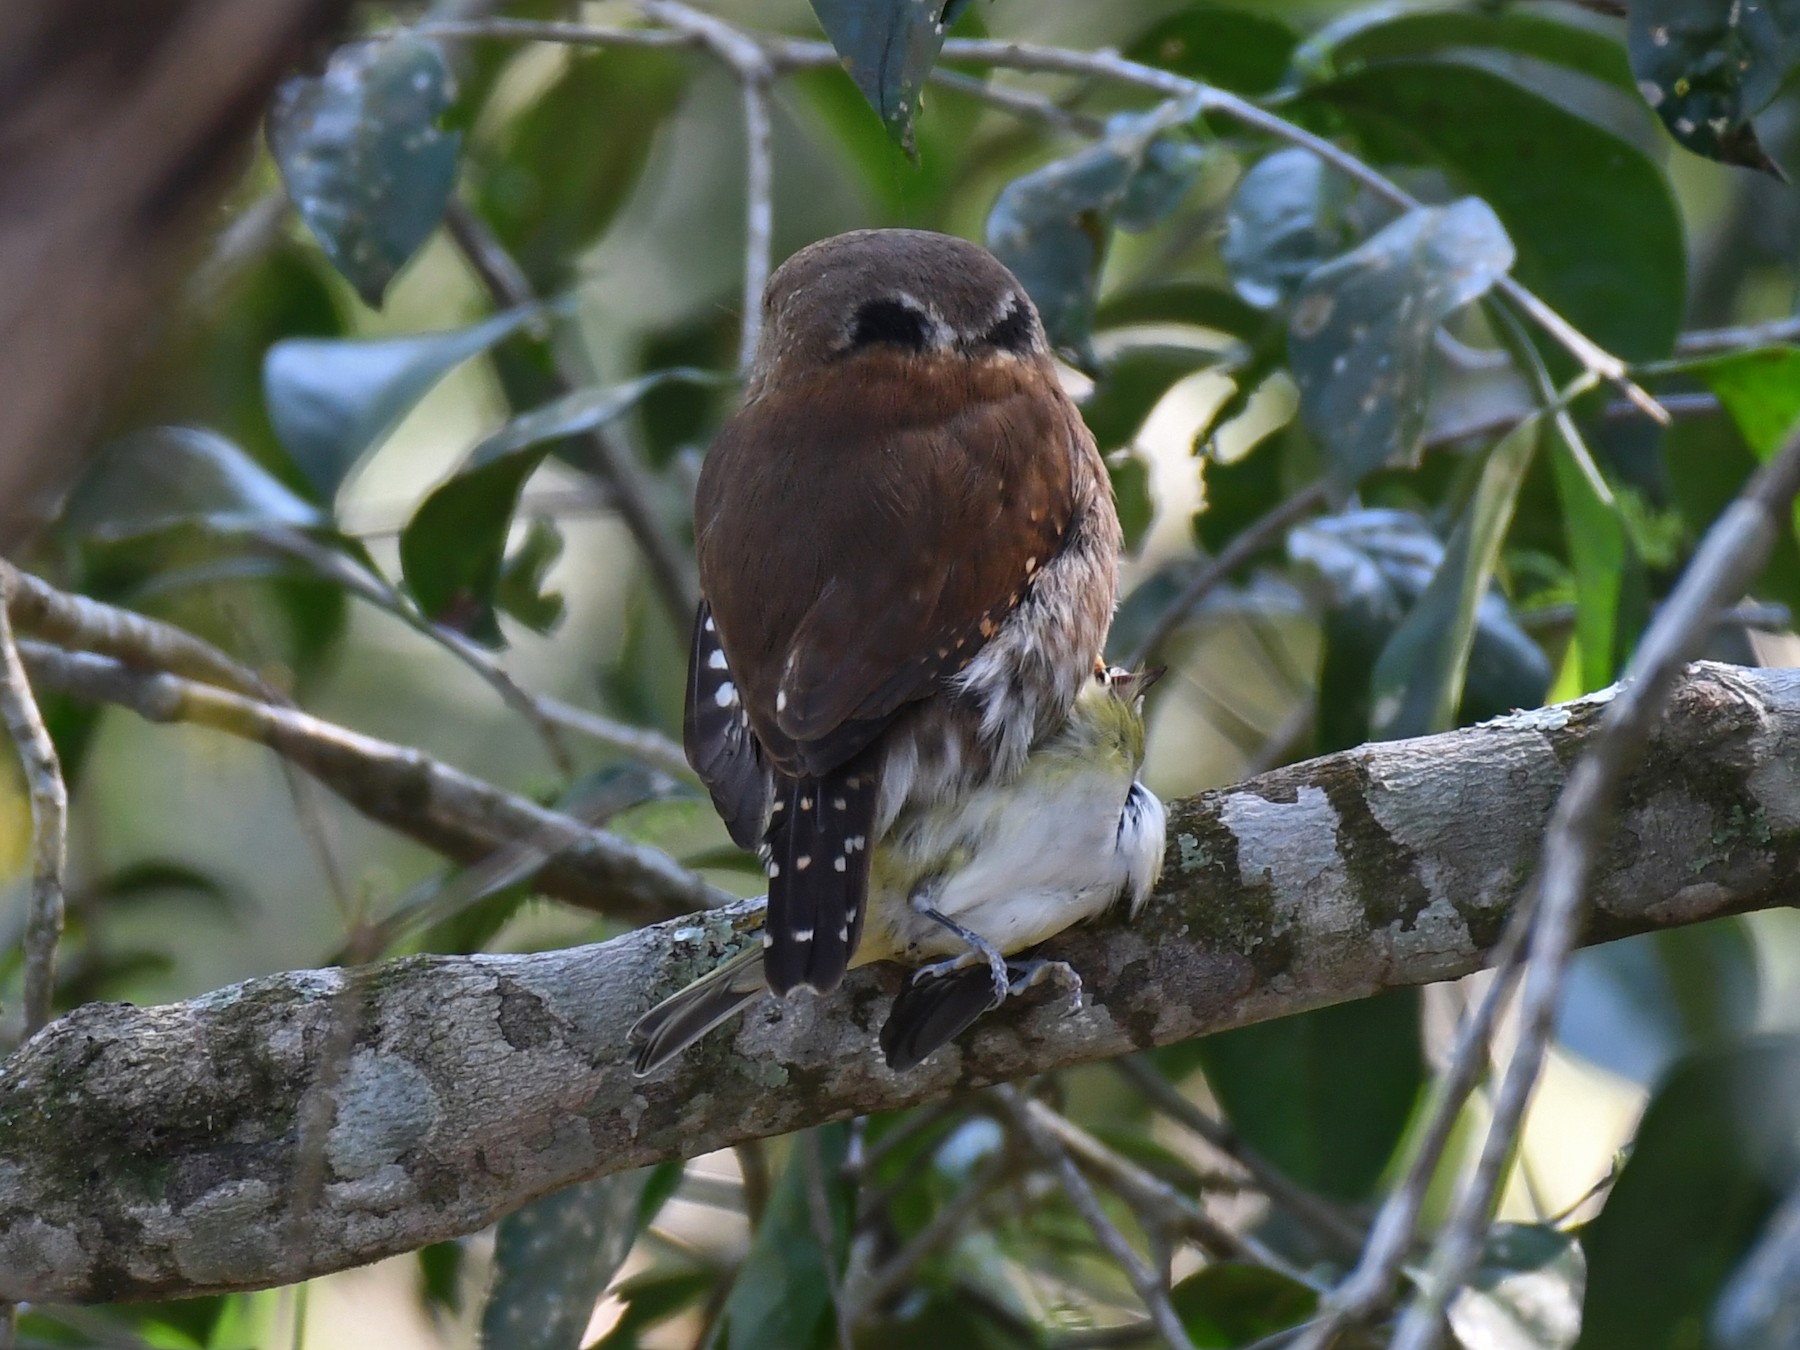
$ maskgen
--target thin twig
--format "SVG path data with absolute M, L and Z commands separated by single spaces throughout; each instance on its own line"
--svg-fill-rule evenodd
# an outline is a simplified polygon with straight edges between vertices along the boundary
M 574 775 L 574 762 L 556 721 L 547 714 L 540 699 L 526 690 L 482 648 L 462 634 L 430 620 L 414 604 L 387 581 L 300 530 L 283 527 L 267 527 L 248 537 L 250 544 L 300 564 L 352 594 L 401 619 L 407 625 L 449 652 L 493 689 L 505 703 L 532 725 L 556 768 L 566 778 Z
M 1434 1101 L 1400 1183 L 1390 1192 L 1371 1226 L 1364 1252 L 1355 1269 L 1330 1296 L 1320 1317 L 1306 1328 L 1295 1350 L 1326 1350 L 1346 1326 L 1364 1321 L 1388 1305 L 1411 1246 L 1421 1210 L 1464 1105 L 1488 1067 L 1490 1046 L 1501 1009 L 1517 978 L 1524 951 L 1525 923 L 1509 923 L 1493 955 L 1493 979 L 1472 1013 L 1463 1019 L 1445 1070 L 1436 1087 Z
M 790 1165 L 800 1164 L 805 1170 L 804 1182 L 809 1219 L 819 1249 L 834 1321 L 835 1340 L 838 1350 L 852 1350 L 851 1320 L 846 1304 L 842 1275 L 835 1262 L 839 1241 L 826 1188 L 826 1176 L 817 1130 L 808 1130 L 802 1134 L 799 1143 L 801 1154 Z
M 1137 85 L 1176 98 L 1199 96 L 1201 111 L 1220 114 L 1275 138 L 1306 149 L 1385 200 L 1405 211 L 1420 208 L 1421 202 L 1371 166 L 1323 138 L 1242 97 L 1157 68 L 1125 59 L 1113 50 L 1085 52 L 998 40 L 954 39 L 943 44 L 942 61 L 966 61 L 1015 69 L 1098 76 Z M 1496 281 L 1495 290 L 1529 316 L 1593 374 L 1614 384 L 1649 416 L 1660 422 L 1668 419 L 1654 399 L 1631 380 L 1625 362 L 1599 346 L 1509 274 Z
M 1011 1084 L 994 1087 L 993 1095 L 1003 1106 L 1031 1148 L 1053 1167 L 1069 1199 L 1107 1253 L 1122 1270 L 1144 1304 L 1155 1327 L 1174 1350 L 1195 1350 L 1171 1303 L 1167 1287 L 1145 1263 L 1104 1210 L 1099 1198 L 1061 1141 L 1030 1111 L 1027 1099 Z
M 1684 332 L 1677 338 L 1675 350 L 1678 356 L 1694 356 L 1752 349 L 1763 346 L 1800 340 L 1800 316 L 1789 316 L 1780 319 L 1758 324 Z
M 1323 480 L 1286 499 L 1235 536 L 1220 553 L 1202 568 L 1163 610 L 1125 663 L 1132 668 L 1141 668 L 1152 660 L 1163 644 L 1193 610 L 1196 605 L 1284 531 L 1326 503 L 1329 492 Z
M 761 1222 L 771 1190 L 771 1179 L 767 1151 L 761 1140 L 747 1140 L 734 1145 L 734 1152 L 739 1165 L 741 1180 L 741 1197 L 745 1216 L 753 1231 Z
M 953 1241 L 1012 1162 L 1005 1150 L 999 1149 L 983 1160 L 958 1190 L 888 1262 L 870 1273 L 858 1289 L 847 1319 L 853 1326 L 881 1308 L 910 1281 L 922 1262 Z
M 747 372 L 755 356 L 760 341 L 762 325 L 762 296 L 772 269 L 773 190 L 772 128 L 768 78 L 745 76 L 742 85 L 746 148 L 746 203 L 745 260 L 740 327 L 739 371 Z
M 533 883 L 543 893 L 587 909 L 637 920 L 665 917 L 728 903 L 733 899 L 658 851 L 601 831 L 437 761 L 420 750 L 381 741 L 290 708 L 274 706 L 168 674 L 133 670 L 114 659 L 21 641 L 24 663 L 39 683 L 87 699 L 118 703 L 157 723 L 192 722 L 263 744 L 312 775 L 362 814 L 459 862 L 475 863 L 520 840 L 548 840 L 552 847 Z
M 1638 757 L 1675 682 L 1711 631 L 1717 610 L 1737 599 L 1758 574 L 1776 539 L 1788 528 L 1792 503 L 1800 485 L 1800 429 L 1796 427 L 1777 454 L 1709 530 L 1675 590 L 1648 630 L 1592 741 L 1572 771 L 1549 822 L 1536 885 L 1539 895 L 1529 943 L 1516 1046 L 1492 1104 L 1492 1117 L 1482 1153 L 1435 1244 L 1421 1292 L 1403 1315 L 1393 1343 L 1395 1350 L 1435 1350 L 1442 1334 L 1443 1312 L 1478 1262 L 1492 1202 L 1513 1149 L 1551 1036 L 1564 973 L 1578 933 L 1589 875 L 1607 842 L 1623 777 Z
M 67 842 L 67 794 L 56 751 L 39 711 L 8 616 L 9 605 L 0 605 L 0 715 L 18 754 L 30 802 L 32 822 L 33 880 L 24 938 L 23 1036 L 27 1039 L 49 1021 L 54 1001 L 56 955 L 64 924 L 64 876 Z
M 643 554 L 652 579 L 677 632 L 685 635 L 697 602 L 697 590 L 688 561 L 652 501 L 650 487 L 628 453 L 600 428 L 581 435 L 588 446 L 594 472 L 608 485 L 620 515 Z M 445 224 L 451 237 L 470 262 L 497 305 L 507 309 L 536 303 L 538 298 L 514 260 L 481 218 L 457 197 L 446 207 Z M 554 342 L 550 348 L 557 393 L 570 393 L 589 382 L 580 367 Z
M 1358 1252 L 1364 1237 L 1363 1230 L 1327 1201 L 1302 1188 L 1249 1147 L 1226 1125 L 1213 1119 L 1181 1093 L 1141 1056 L 1133 1055 L 1114 1061 L 1112 1067 L 1138 1090 L 1152 1107 L 1197 1135 L 1208 1144 L 1239 1164 L 1268 1199 L 1292 1215 L 1335 1251 Z
M 1178 1233 L 1195 1241 L 1210 1257 L 1262 1264 L 1301 1284 L 1316 1286 L 1316 1281 L 1253 1237 L 1235 1232 L 1210 1217 L 1201 1207 L 1156 1176 L 1122 1156 L 1040 1100 L 1028 1099 L 1025 1106 L 1039 1126 L 1073 1156 L 1097 1172 L 1126 1202 L 1155 1222 L 1146 1225 L 1146 1232 Z
M 267 531 L 257 536 L 258 541 L 299 560 L 441 646 L 492 686 L 503 700 L 537 726 L 555 755 L 555 729 L 569 730 L 619 750 L 646 765 L 692 782 L 696 778 L 681 747 L 662 734 L 615 721 L 551 696 L 532 693 L 517 682 L 488 652 L 458 632 L 432 622 L 405 596 L 381 578 L 296 531 Z M 566 749 L 558 762 L 566 760 Z

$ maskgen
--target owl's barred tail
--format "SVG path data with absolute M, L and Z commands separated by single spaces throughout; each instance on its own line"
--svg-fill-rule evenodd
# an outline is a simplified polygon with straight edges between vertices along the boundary
M 874 754 L 865 753 L 821 776 L 779 782 L 765 843 L 769 893 L 765 963 L 768 987 L 781 996 L 803 985 L 825 994 L 840 985 L 861 934 L 868 887 L 870 835 L 874 822 L 878 785 Z
M 634 1052 L 633 1071 L 639 1077 L 653 1072 L 766 992 L 762 965 L 764 952 L 754 946 L 655 1006 L 638 1020 L 629 1033 L 628 1044 Z

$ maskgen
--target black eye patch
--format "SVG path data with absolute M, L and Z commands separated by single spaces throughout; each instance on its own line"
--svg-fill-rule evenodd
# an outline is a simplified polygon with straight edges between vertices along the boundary
M 1035 326 L 1028 306 L 1015 297 L 1005 313 L 980 339 L 980 344 L 1021 355 L 1029 353 L 1035 346 Z
M 933 326 L 928 316 L 902 301 L 886 298 L 867 301 L 857 309 L 851 328 L 850 345 L 852 349 L 881 344 L 922 352 L 933 346 Z

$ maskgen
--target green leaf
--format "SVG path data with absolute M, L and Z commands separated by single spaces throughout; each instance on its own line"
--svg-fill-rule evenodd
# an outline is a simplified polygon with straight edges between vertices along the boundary
M 1611 683 L 1624 658 L 1620 617 L 1627 553 L 1626 530 L 1615 502 L 1602 497 L 1561 431 L 1552 424 L 1552 464 L 1575 584 L 1576 623 L 1575 636 L 1579 651 L 1582 691 L 1597 691 Z
M 1800 2 L 1788 0 L 1632 0 L 1628 21 L 1628 52 L 1642 94 L 1678 143 L 1696 154 L 1727 163 L 1752 167 L 1783 176 L 1759 144 L 1749 119 L 1772 100 L 1800 58 Z
M 559 76 L 528 108 L 506 121 L 493 146 L 473 148 L 475 200 L 482 215 L 540 294 L 558 293 L 572 283 L 581 253 L 608 227 L 638 182 L 656 135 L 678 102 L 692 66 L 671 53 L 605 51 L 572 55 Z
M 384 437 L 446 373 L 545 313 L 542 307 L 524 307 L 500 313 L 469 327 L 395 338 L 370 340 L 287 339 L 270 347 L 263 368 L 264 397 L 278 436 L 325 501 L 331 500 L 356 463 Z
M 1198 173 L 1202 157 L 1197 146 L 1175 144 L 1169 130 L 1177 120 L 1167 110 L 1121 115 L 1110 119 L 1106 136 L 1093 145 L 1017 179 L 1002 190 L 986 222 L 986 245 L 1017 275 L 1038 308 L 1051 343 L 1077 354 L 1085 365 L 1093 365 L 1090 341 L 1100 269 L 1115 219 L 1140 229 L 1174 206 Z M 1138 184 L 1148 176 L 1150 188 Z
M 1315 1291 L 1267 1267 L 1241 1263 L 1221 1262 L 1207 1266 L 1177 1283 L 1170 1292 L 1171 1303 L 1197 1350 L 1223 1350 L 1246 1345 L 1302 1323 L 1315 1312 L 1318 1301 Z
M 1157 343 L 1124 346 L 1110 356 L 1099 375 L 1092 395 L 1081 405 L 1082 416 L 1103 452 L 1130 445 L 1156 404 L 1184 377 L 1218 362 L 1218 354 L 1204 347 Z
M 323 76 L 291 78 L 278 89 L 268 121 L 269 144 L 299 214 L 337 268 L 370 306 L 379 306 L 389 282 L 437 226 L 455 182 L 461 135 L 441 129 L 439 121 L 454 99 L 454 84 L 440 48 L 433 42 L 402 36 L 347 45 L 335 52 Z
M 1219 250 L 1240 296 L 1257 308 L 1272 308 L 1291 298 L 1312 271 L 1327 259 L 1341 253 L 1351 240 L 1351 224 L 1346 213 L 1352 198 L 1349 181 L 1307 150 L 1295 147 L 1276 151 L 1255 164 L 1238 183 L 1227 212 L 1226 233 Z
M 1450 1305 L 1449 1320 L 1461 1350 L 1569 1350 L 1579 1334 L 1585 1262 L 1575 1237 L 1546 1225 L 1499 1223 L 1489 1229 L 1481 1261 L 1467 1286 Z
M 461 1240 L 448 1240 L 428 1244 L 417 1251 L 421 1300 L 428 1311 L 456 1317 L 462 1310 L 461 1278 L 464 1267 L 465 1250 Z
M 473 449 L 463 466 L 425 498 L 400 534 L 399 549 L 405 581 L 422 610 L 431 620 L 452 626 L 487 644 L 497 645 L 502 641 L 494 611 L 496 589 L 501 581 L 506 540 L 521 491 L 557 440 L 604 425 L 626 412 L 651 389 L 669 381 L 717 380 L 708 372 L 673 370 L 657 372 L 618 387 L 581 389 L 516 418 Z
M 1731 1043 L 1753 1030 L 1758 1011 L 1761 980 L 1754 940 L 1742 919 L 1729 918 L 1694 927 L 1641 935 L 1581 951 L 1572 961 L 1558 1018 L 1558 1039 L 1567 1049 L 1629 1080 L 1648 1086 L 1682 1055 Z M 1767 824 L 1742 816 L 1721 822 L 1711 858 L 1694 858 L 1696 878 L 1710 862 L 1726 858 L 1735 843 L 1766 834 Z
M 1365 152 L 1379 160 L 1435 164 L 1459 187 L 1483 197 L 1498 216 L 1518 253 L 1518 277 L 1578 328 L 1627 359 L 1653 359 L 1668 354 L 1685 312 L 1686 248 L 1679 211 L 1662 172 L 1628 141 L 1545 98 L 1527 86 L 1480 64 L 1447 58 L 1382 61 L 1315 87 L 1301 101 L 1333 107 L 1362 136 Z
M 560 621 L 566 609 L 562 594 L 546 590 L 546 579 L 549 571 L 562 556 L 564 545 L 562 536 L 552 521 L 536 517 L 529 524 L 525 538 L 505 559 L 495 585 L 494 602 L 497 608 L 516 619 L 534 632 L 549 633 Z
M 1800 1341 L 1800 1189 L 1795 1189 L 1772 1218 L 1748 1255 L 1731 1277 L 1716 1304 L 1712 1321 L 1714 1341 L 1719 1350 L 1792 1350 Z
M 657 1324 L 701 1302 L 711 1291 L 718 1277 L 710 1270 L 682 1270 L 665 1273 L 652 1272 L 623 1281 L 615 1293 L 625 1305 L 617 1324 L 589 1350 L 640 1350 L 642 1334 Z
M 1720 400 L 1754 453 L 1763 460 L 1771 459 L 1800 419 L 1800 347 L 1775 347 L 1731 354 L 1684 368 L 1706 382 Z
M 1315 53 L 1340 73 L 1374 62 L 1486 48 L 1554 64 L 1622 90 L 1637 92 L 1625 51 L 1611 34 L 1588 24 L 1521 9 L 1479 11 L 1444 8 L 1403 12 L 1367 10 L 1369 21 L 1339 31 L 1334 41 Z
M 812 8 L 850 75 L 896 141 L 912 153 L 914 123 L 924 82 L 937 58 L 947 32 L 968 0 L 833 0 L 812 0 Z
M 1298 1183 L 1340 1199 L 1354 1201 L 1371 1197 L 1405 1130 L 1426 1079 L 1417 990 L 1406 989 L 1212 1035 L 1197 1043 L 1208 1083 L 1232 1123 L 1247 1143 Z
M 1195 282 L 1176 282 L 1135 288 L 1108 295 L 1097 307 L 1094 326 L 1101 331 L 1138 325 L 1185 324 L 1219 331 L 1249 340 L 1261 333 L 1270 324 L 1266 314 L 1221 285 Z
M 643 1201 L 652 1184 L 667 1198 L 662 1168 L 644 1168 L 571 1186 L 531 1203 L 500 1222 L 495 1247 L 495 1278 L 482 1317 L 482 1345 L 493 1350 L 578 1350 L 595 1305 L 628 1254 L 647 1218 Z
M 1154 516 L 1154 503 L 1150 490 L 1150 470 L 1144 459 L 1132 450 L 1126 449 L 1107 456 L 1107 466 L 1122 527 L 1127 552 L 1135 554 Z
M 1397 739 L 1446 730 L 1454 727 L 1481 609 L 1505 603 L 1493 590 L 1493 576 L 1501 545 L 1513 519 L 1520 488 L 1540 438 L 1540 420 L 1534 416 L 1522 422 L 1489 451 L 1480 481 L 1432 579 L 1381 652 L 1372 676 L 1370 733 L 1375 739 Z
M 1583 1230 L 1588 1266 L 1580 1350 L 1686 1350 L 1706 1344 L 1706 1322 L 1725 1279 L 1745 1254 L 1800 1165 L 1795 1143 L 1800 1134 L 1800 1041 L 1767 1036 L 1724 1050 L 1699 1054 L 1678 1063 L 1652 1098 L 1639 1126 L 1632 1152 L 1600 1215 Z
M 1288 557 L 1317 576 L 1324 588 L 1326 605 L 1326 649 L 1319 696 L 1320 750 L 1341 749 L 1370 739 L 1369 712 L 1375 662 L 1403 618 L 1443 568 L 1445 548 L 1421 517 L 1406 511 L 1371 509 L 1317 519 L 1294 528 L 1288 535 Z M 1490 595 L 1479 604 L 1458 721 L 1467 723 L 1519 707 L 1540 705 L 1551 676 L 1547 661 L 1498 596 Z
M 1368 473 L 1384 465 L 1416 461 L 1425 419 L 1425 386 L 1436 329 L 1450 314 L 1484 294 L 1511 266 L 1514 252 L 1503 227 L 1484 202 L 1468 197 L 1447 207 L 1416 209 L 1394 221 L 1352 251 L 1313 270 L 1299 290 L 1289 323 L 1289 350 L 1305 423 L 1326 449 L 1328 477 L 1340 493 L 1346 493 Z
M 1193 5 L 1160 21 L 1125 49 L 1126 57 L 1210 84 L 1248 94 L 1271 92 L 1283 79 L 1297 38 L 1292 29 L 1278 20 L 1244 10 Z
M 208 430 L 194 427 L 161 427 L 133 433 L 107 447 L 96 458 L 66 500 L 59 528 L 68 536 L 106 541 L 127 540 L 191 524 L 219 533 L 251 531 L 271 525 L 310 527 L 326 523 L 320 510 L 295 494 L 233 443 Z
M 835 1343 L 832 1291 L 844 1267 L 853 1210 L 849 1189 L 839 1177 L 848 1146 L 848 1129 L 839 1123 L 794 1136 L 794 1146 L 720 1314 L 722 1334 L 713 1342 L 727 1350 L 809 1350 Z M 808 1191 L 813 1185 L 822 1188 L 831 1232 L 823 1244 Z

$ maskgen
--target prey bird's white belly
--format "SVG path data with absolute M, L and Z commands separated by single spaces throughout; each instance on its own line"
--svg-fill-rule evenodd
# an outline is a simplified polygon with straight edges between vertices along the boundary
M 1007 955 L 1031 947 L 1078 923 L 1097 917 L 1124 896 L 1135 911 L 1159 875 L 1164 841 L 1164 813 L 1160 801 L 1132 779 L 1122 763 L 1117 772 L 1095 772 L 1092 765 L 1071 765 L 1068 772 L 1047 775 L 1055 781 L 1033 782 L 1036 773 L 1010 788 L 978 790 L 956 809 L 926 811 L 899 820 L 873 870 L 867 925 L 856 963 L 895 958 L 911 964 L 964 953 L 968 948 L 951 932 L 909 903 L 916 892 L 930 908 L 972 930 Z

